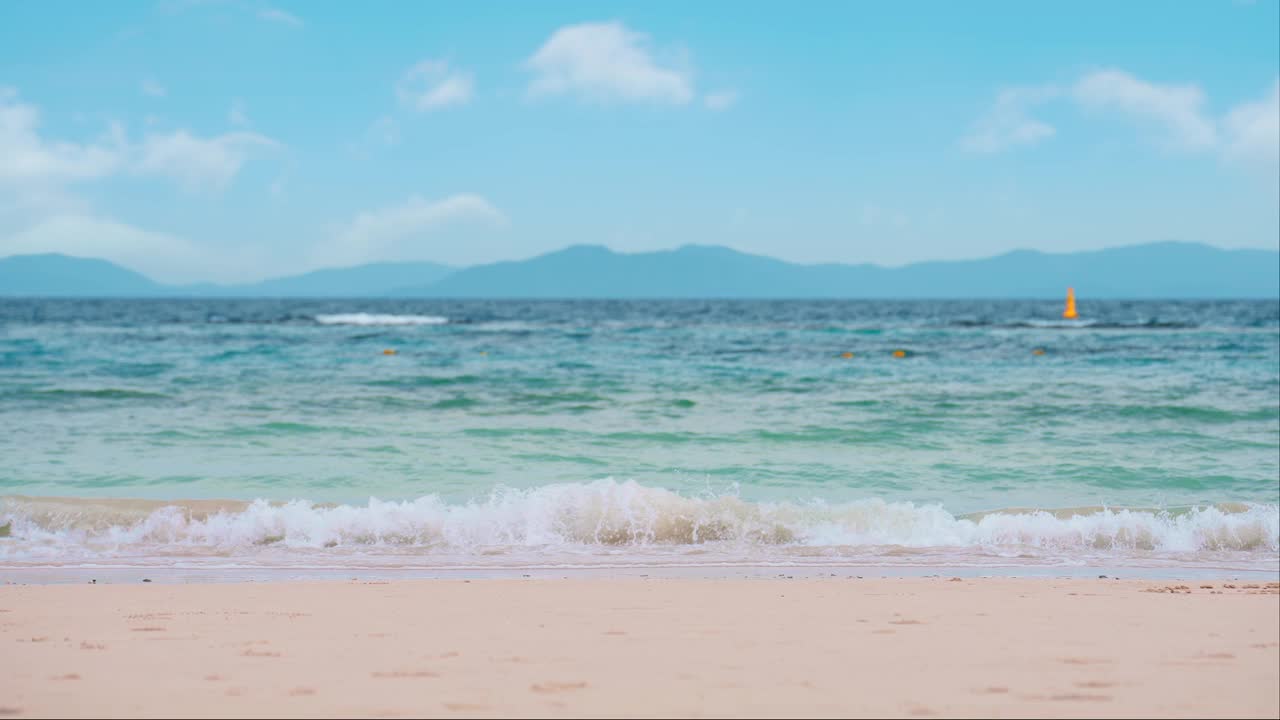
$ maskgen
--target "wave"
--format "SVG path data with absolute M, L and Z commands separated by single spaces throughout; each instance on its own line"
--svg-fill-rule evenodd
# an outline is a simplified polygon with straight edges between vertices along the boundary
M 1029 319 L 1009 322 L 978 320 L 954 320 L 945 325 L 950 327 L 967 328 L 1026 329 L 1047 329 L 1133 330 L 1160 330 L 1193 329 L 1201 327 L 1195 323 L 1174 321 L 1150 320 L 1130 322 L 1104 321 L 1093 319 Z
M 528 490 L 502 489 L 481 500 L 452 504 L 432 495 L 405 502 L 370 499 L 366 505 L 319 504 L 301 500 L 279 502 L 98 500 L 14 497 L 0 498 L 0 559 L 81 551 L 103 555 L 159 547 L 171 552 L 186 548 L 238 552 L 266 545 L 294 548 L 388 548 L 421 552 L 480 553 L 492 548 L 593 548 L 610 551 L 636 547 L 715 546 L 731 549 L 785 546 L 817 548 L 958 548 L 1005 554 L 1101 554 L 1233 552 L 1274 553 L 1280 550 L 1280 509 L 1275 505 L 1220 505 L 1170 510 L 1093 508 L 1055 510 L 1011 509 L 957 516 L 938 506 L 872 499 L 847 503 L 748 502 L 735 495 L 687 496 L 664 489 L 607 479 L 593 482 L 550 485 Z
M 171 396 L 161 393 L 150 392 L 120 388 L 77 389 L 73 388 L 31 389 L 22 388 L 5 394 L 14 397 L 22 397 L 45 401 L 90 399 L 91 400 L 162 400 L 171 399 Z
M 315 316 L 315 321 L 323 325 L 387 326 L 441 325 L 449 323 L 449 319 L 441 316 L 423 315 L 404 315 L 360 313 L 345 313 L 343 314 L 323 314 Z
M 1015 327 L 1049 329 L 1081 329 L 1140 330 L 1149 329 L 1154 330 L 1193 329 L 1200 326 L 1194 323 L 1171 321 L 1152 320 L 1131 322 L 1110 322 L 1094 320 L 1031 320 L 1011 324 L 1007 327 Z

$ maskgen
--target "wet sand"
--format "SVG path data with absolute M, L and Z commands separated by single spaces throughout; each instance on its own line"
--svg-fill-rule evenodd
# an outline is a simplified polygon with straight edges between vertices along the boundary
M 1280 585 L 1264 582 L 971 578 L 837 579 L 529 579 L 182 584 L 12 585 L 0 587 L 0 717 L 70 716 L 712 716 L 1275 717 L 1280 714 Z

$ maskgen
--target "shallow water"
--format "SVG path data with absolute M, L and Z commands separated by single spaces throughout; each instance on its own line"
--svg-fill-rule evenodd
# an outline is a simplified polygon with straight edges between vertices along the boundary
M 957 567 L 1118 565 L 1274 569 L 1280 559 L 1280 302 L 1090 302 L 1081 301 L 1082 323 L 1060 322 L 1058 302 L 508 301 L 0 300 L 0 496 L 0 562 L 15 565 L 147 564 L 154 565 L 450 567 L 764 563 L 791 565 L 884 564 Z

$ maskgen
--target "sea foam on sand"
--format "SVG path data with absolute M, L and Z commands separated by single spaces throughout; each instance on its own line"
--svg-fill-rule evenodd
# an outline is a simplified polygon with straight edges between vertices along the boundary
M 459 556 L 528 551 L 597 552 L 625 562 L 629 552 L 695 550 L 717 552 L 716 559 L 749 561 L 782 551 L 829 551 L 839 553 L 936 550 L 965 551 L 999 557 L 1018 556 L 1071 559 L 1086 553 L 1105 562 L 1154 553 L 1177 554 L 1185 559 L 1226 554 L 1273 563 L 1280 548 L 1280 512 L 1275 505 L 1226 505 L 1166 510 L 1093 507 L 1052 510 L 1012 509 L 956 516 L 941 507 L 873 499 L 843 503 L 809 502 L 752 502 L 733 495 L 690 496 L 633 482 L 607 479 L 588 483 L 566 483 L 527 489 L 504 489 L 470 502 L 449 502 L 433 494 L 409 501 L 370 500 L 364 505 L 318 504 L 303 500 L 284 502 L 179 502 L 12 497 L 0 498 L 0 522 L 11 535 L 0 547 L 0 559 L 11 560 L 135 555 L 159 548 L 170 554 L 185 548 L 251 556 L 264 546 L 339 552 L 355 549 Z

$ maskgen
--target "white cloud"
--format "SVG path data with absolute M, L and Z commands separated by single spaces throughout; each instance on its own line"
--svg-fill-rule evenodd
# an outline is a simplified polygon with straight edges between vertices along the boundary
M 1030 116 L 1029 110 L 1052 99 L 1060 94 L 1056 88 L 1045 87 L 1008 88 L 1001 90 L 992 109 L 974 125 L 969 134 L 961 139 L 961 147 L 972 152 L 990 153 L 997 152 L 1015 147 L 1032 145 L 1053 136 L 1056 131 L 1054 127 Z
M 163 97 L 167 95 L 167 91 L 165 87 L 153 79 L 146 79 L 140 84 L 140 89 L 143 94 L 152 97 Z
M 505 216 L 484 198 L 473 194 L 457 194 L 438 201 L 430 202 L 414 196 L 402 204 L 360 214 L 338 231 L 333 239 L 317 248 L 313 256 L 315 267 L 344 266 L 391 258 L 401 254 L 396 251 L 402 244 L 446 227 L 461 224 L 477 224 L 492 227 L 506 225 Z
M 262 278 L 272 259 L 259 246 L 207 247 L 180 236 L 145 229 L 87 212 L 68 212 L 44 218 L 9 236 L 0 235 L 0 255 L 56 252 L 74 256 L 105 259 L 164 283 L 223 282 L 240 282 Z
M 46 218 L 12 235 L 0 238 L 0 255 L 44 253 L 55 252 L 76 256 L 106 259 L 160 280 L 168 281 L 207 280 L 211 257 L 191 242 L 167 234 L 143 230 L 114 220 L 79 214 L 71 214 Z
M 1054 127 L 1031 116 L 1031 110 L 1058 100 L 1068 101 L 1086 110 L 1117 113 L 1155 130 L 1164 146 L 1185 151 L 1214 152 L 1230 159 L 1275 162 L 1280 158 L 1280 77 L 1263 99 L 1239 104 L 1219 119 L 1205 111 L 1206 100 L 1204 91 L 1195 84 L 1159 84 L 1146 81 L 1124 71 L 1109 69 L 1086 74 L 1066 90 L 1048 86 L 1004 89 L 1000 92 L 993 107 L 960 142 L 961 148 L 976 152 L 995 152 L 1038 143 L 1057 134 Z
M 47 139 L 40 134 L 40 112 L 34 105 L 22 103 L 14 90 L 0 88 L 0 255 L 51 252 L 108 259 L 169 282 L 244 277 L 244 267 L 260 267 L 255 251 L 220 248 L 214 253 L 180 237 L 134 227 L 96 214 L 88 201 L 69 191 L 69 185 L 128 173 L 160 175 L 175 178 L 188 187 L 225 186 L 255 150 L 278 147 L 276 141 L 253 133 L 239 132 L 204 138 L 183 130 L 146 136 L 140 143 L 130 142 L 121 127 L 114 124 L 99 140 L 83 143 Z
M 41 183 L 57 183 L 86 180 L 105 176 L 117 170 L 123 162 L 125 153 L 123 131 L 115 125 L 107 137 L 96 143 L 81 144 L 62 141 L 46 141 L 38 132 L 40 117 L 38 107 L 18 101 L 16 92 L 12 89 L 0 87 L 0 183 L 11 182 L 16 184 Z
M 707 94 L 704 98 L 704 104 L 709 109 L 718 111 L 725 110 L 733 106 L 737 101 L 739 97 L 737 91 L 728 90 L 724 90 Z
M 1223 122 L 1225 141 L 1225 151 L 1230 158 L 1241 160 L 1268 161 L 1273 163 L 1280 159 L 1280 79 L 1276 80 L 1268 96 L 1259 101 L 1241 104 L 1229 111 Z
M 196 136 L 185 130 L 149 135 L 139 144 L 130 143 L 121 127 L 115 124 L 98 142 L 86 143 L 45 140 L 39 133 L 39 111 L 35 106 L 19 102 L 14 91 L 0 88 L 0 185 L 11 184 L 23 192 L 34 192 L 35 185 L 54 186 L 106 177 L 124 171 L 175 178 L 187 188 L 222 188 L 236 175 L 254 151 L 280 147 L 275 140 L 256 133 L 235 132 L 209 137 Z
M 189 189 L 211 188 L 218 189 L 224 187 L 239 171 L 253 150 L 277 148 L 280 144 L 269 138 L 252 132 L 234 132 L 207 138 L 196 137 L 183 129 L 171 133 L 148 136 L 140 146 L 138 159 L 134 168 L 138 173 L 167 176 L 176 179 Z
M 474 81 L 471 73 L 450 69 L 448 61 L 440 60 L 424 60 L 410 68 L 396 85 L 396 94 L 404 105 L 418 111 L 431 111 L 454 105 L 466 104 L 472 98 Z
M 293 27 L 301 27 L 304 23 L 300 18 L 292 14 L 277 8 L 265 8 L 258 13 L 259 18 L 269 21 L 284 24 Z
M 106 259 L 166 283 L 241 282 L 276 274 L 286 267 L 291 271 L 301 270 L 298 255 L 271 254 L 268 248 L 256 246 L 206 246 L 176 235 L 144 229 L 98 215 L 87 209 L 61 208 L 34 219 L 10 233 L 0 232 L 0 256 L 56 252 L 74 256 Z M 506 226 L 506 217 L 481 196 L 460 193 L 432 203 L 415 197 L 402 204 L 360 214 L 311 251 L 307 268 L 345 266 L 379 260 L 415 259 L 438 255 L 441 248 L 424 246 L 422 241 L 447 231 L 452 242 L 469 229 L 491 229 Z M 272 183 L 272 192 L 283 192 L 283 176 Z
M 647 36 L 628 29 L 620 22 L 574 24 L 560 28 L 525 62 L 525 67 L 535 74 L 528 89 L 531 97 L 576 94 L 591 101 L 606 102 L 647 102 L 687 104 L 695 97 L 692 76 L 686 69 L 660 66 L 651 52 Z
M 1199 149 L 1212 147 L 1218 143 L 1217 132 L 1213 121 L 1203 113 L 1204 93 L 1197 85 L 1161 85 L 1144 81 L 1128 73 L 1117 70 L 1103 70 L 1088 74 L 1077 82 L 1072 91 L 1075 101 L 1088 108 L 1119 111 L 1162 127 L 1170 144 L 1180 148 Z

